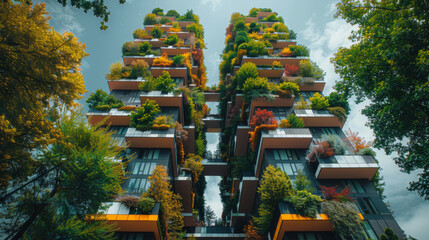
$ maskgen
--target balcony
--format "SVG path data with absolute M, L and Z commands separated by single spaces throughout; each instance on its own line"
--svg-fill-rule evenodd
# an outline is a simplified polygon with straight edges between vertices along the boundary
M 165 52 L 168 56 L 174 56 L 180 54 L 189 53 L 191 52 L 191 48 L 189 47 L 179 47 L 169 46 L 167 47 L 161 47 L 161 54 L 162 56 Z
M 253 100 L 251 104 L 250 111 L 250 117 L 254 115 L 255 111 L 257 108 L 268 107 L 292 107 L 294 103 L 295 97 L 295 96 L 291 94 L 290 97 L 284 96 L 275 95 L 275 100 L 273 101 L 268 101 L 267 99 L 263 98 L 258 98 Z
M 294 45 L 296 45 L 296 40 L 279 40 L 271 42 L 272 45 L 274 49 L 282 49 L 289 46 Z
M 121 232 L 136 232 L 153 233 L 156 240 L 162 239 L 161 233 L 159 231 L 160 227 L 158 224 L 158 216 L 160 207 L 160 203 L 156 203 L 150 214 L 131 214 L 132 210 L 119 202 L 112 202 L 108 203 L 103 204 L 106 208 L 101 215 L 87 215 L 88 220 L 98 220 L 107 221 L 108 224 L 115 224 L 119 229 L 116 231 Z
M 311 77 L 291 77 L 285 76 L 283 73 L 282 79 L 283 81 L 288 82 L 294 82 L 298 84 L 301 92 L 302 91 L 322 92 L 323 92 L 326 82 L 322 80 L 316 80 L 315 78 Z
M 241 65 L 247 62 L 252 62 L 256 65 L 270 65 L 275 61 L 279 61 L 283 66 L 286 64 L 292 65 L 299 66 L 299 63 L 301 60 L 308 59 L 307 57 L 289 57 L 269 56 L 263 56 L 253 57 L 243 56 L 242 63 Z
M 108 82 L 107 80 L 110 91 L 119 90 L 139 90 L 138 84 L 143 81 L 145 80 L 143 78 L 139 78 L 137 79 L 128 79 L 110 80 Z
M 144 26 L 145 30 L 145 31 L 149 32 L 153 30 L 154 27 L 158 27 L 164 32 L 168 32 L 171 27 L 172 29 L 172 25 L 158 25 L 160 26 L 154 25 L 146 25 Z
M 366 155 L 335 155 L 329 158 L 318 159 L 318 166 L 315 175 L 317 179 L 366 179 L 371 180 L 380 167 L 378 165 L 372 156 Z
M 129 126 L 130 124 L 130 118 L 129 116 L 130 112 L 128 111 L 119 111 L 118 109 L 114 108 L 109 111 L 101 111 L 93 109 L 90 109 L 86 115 L 89 123 L 93 126 L 97 125 L 99 123 L 104 120 L 106 121 L 102 124 L 104 125 L 121 126 Z
M 276 23 L 278 22 L 265 22 L 259 21 L 258 23 L 261 25 L 265 24 L 266 25 L 270 28 Z
M 258 11 L 257 13 L 257 17 L 260 18 L 264 18 L 274 13 L 272 12 L 268 12 Z
M 257 24 L 258 20 L 258 17 L 245 17 L 245 23 L 249 23 L 256 22 Z
M 179 26 L 183 29 L 186 29 L 187 26 L 196 23 L 193 21 L 178 21 Z
M 257 158 L 256 171 L 256 177 L 258 177 L 261 171 L 262 162 L 264 155 L 266 149 L 308 149 L 312 141 L 312 134 L 308 128 L 287 128 L 283 129 L 279 127 L 278 129 L 266 131 L 262 131 L 259 147 Z
M 179 109 L 179 117 L 178 121 L 179 123 L 183 123 L 183 111 L 182 94 L 176 95 L 172 93 L 164 93 L 160 91 L 152 91 L 150 92 L 140 92 L 140 99 L 141 103 L 147 102 L 145 101 L 148 100 L 154 100 L 161 107 L 178 107 Z
M 155 78 L 161 76 L 162 76 L 163 72 L 165 71 L 169 73 L 172 78 L 183 78 L 186 85 L 187 79 L 187 67 L 152 67 L 150 68 L 152 76 Z
M 149 64 L 151 66 L 155 58 L 157 58 L 160 56 L 151 55 L 148 55 L 144 56 L 122 56 L 123 60 L 125 66 L 129 66 L 130 65 L 138 59 L 143 60 Z
M 257 67 L 257 70 L 260 77 L 273 78 L 278 78 L 282 77 L 284 70 L 283 68 L 262 67 L 261 67 Z M 240 66 L 234 66 L 234 75 L 240 68 Z M 272 62 L 271 63 L 272 65 Z
M 142 43 L 147 42 L 150 44 L 151 44 L 152 48 L 159 48 L 163 46 L 167 46 L 163 43 L 164 41 L 165 40 L 155 39 L 135 39 L 134 42 Z
M 341 128 L 343 127 L 344 123 L 339 120 L 336 116 L 332 114 L 327 110 L 319 110 L 305 109 L 303 110 L 294 110 L 296 116 L 302 118 L 304 121 L 305 127 L 337 127 Z
M 187 40 L 188 39 L 193 38 L 195 37 L 195 33 L 191 32 L 183 31 L 179 31 L 181 32 L 167 32 L 167 37 L 173 35 L 173 34 L 177 35 L 178 38 L 183 40 Z

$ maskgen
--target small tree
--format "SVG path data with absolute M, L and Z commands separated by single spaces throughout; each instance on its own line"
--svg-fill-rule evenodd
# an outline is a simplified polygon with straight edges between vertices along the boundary
M 112 108 L 118 108 L 123 106 L 123 104 L 121 100 L 117 100 L 113 95 L 109 95 L 104 91 L 101 89 L 97 89 L 95 93 L 92 93 L 88 99 L 85 101 L 87 102 L 89 107 L 92 108 L 99 110 L 106 111 L 110 110 Z
M 135 128 L 141 131 L 146 131 L 151 129 L 154 123 L 155 117 L 160 111 L 158 104 L 155 101 L 147 99 L 145 103 L 140 107 L 137 108 L 136 111 L 131 112 L 130 121 L 130 126 Z
M 146 36 L 148 35 L 146 31 L 143 29 L 137 28 L 139 29 L 134 30 L 133 33 L 133 38 L 136 39 L 142 39 Z
M 245 240 L 261 240 L 265 239 L 261 236 L 259 234 L 256 228 L 253 223 L 254 222 L 250 220 L 249 223 L 249 225 L 246 225 L 243 230 L 246 236 L 244 239 Z
M 238 71 L 237 70 L 236 77 L 237 85 L 239 89 L 243 89 L 243 85 L 244 85 L 247 79 L 252 78 L 256 78 L 259 76 L 256 65 L 254 63 L 250 62 L 247 62 L 243 64 Z
M 211 208 L 212 207 L 208 206 L 206 207 L 205 208 L 205 222 L 206 226 L 212 226 L 215 222 L 216 218 L 216 214 L 214 212 Z
M 259 78 L 248 78 L 244 84 L 243 89 L 243 94 L 244 100 L 246 103 L 250 103 L 253 99 L 260 98 L 265 98 L 271 101 L 274 100 L 274 96 L 271 94 L 272 90 L 269 82 L 267 78 L 263 78 L 257 77 Z
M 364 231 L 361 226 L 361 220 L 359 215 L 349 203 L 334 201 L 326 201 L 322 203 L 324 213 L 327 214 L 330 221 L 334 226 L 335 232 L 340 239 L 349 239 L 364 240 L 366 239 Z
M 337 186 L 332 187 L 320 186 L 322 192 L 326 200 L 330 200 L 346 202 L 351 202 L 353 199 L 349 196 L 351 193 L 350 187 L 347 185 L 345 188 L 340 191 Z
M 154 27 L 151 32 L 151 35 L 155 38 L 160 38 L 162 37 L 164 32 L 162 30 L 160 27 Z
M 362 149 L 368 148 L 372 146 L 371 142 L 368 142 L 363 138 L 359 136 L 358 137 L 358 132 L 352 132 L 350 128 L 346 131 L 347 138 L 344 140 L 346 141 L 351 145 L 353 149 L 355 154 L 359 153 Z
M 314 93 L 313 97 L 310 97 L 309 99 L 311 103 L 311 108 L 317 110 L 325 109 L 329 107 L 329 101 L 319 93 L 317 92 L 315 93 Z
M 400 240 L 398 236 L 393 232 L 393 230 L 387 227 L 384 231 L 384 233 L 380 235 L 380 240 Z
M 295 178 L 295 181 L 293 182 L 293 186 L 296 192 L 297 191 L 301 191 L 305 190 L 311 193 L 312 193 L 316 190 L 311 186 L 311 180 L 308 180 L 306 175 L 304 174 L 303 173 L 301 169 L 300 171 L 299 169 L 298 174 Z
M 280 121 L 279 128 L 290 128 L 291 126 L 291 124 L 287 121 L 289 120 L 283 119 Z
M 173 45 L 179 42 L 180 40 L 176 34 L 171 34 L 173 35 L 168 36 L 166 40 L 165 39 L 164 44 L 172 46 Z
M 163 12 L 164 10 L 158 7 L 156 9 L 155 7 L 152 11 L 152 13 L 158 15 L 158 16 L 162 16 L 165 14 Z
M 291 114 L 287 116 L 287 120 L 293 129 L 294 128 L 304 128 L 304 123 L 303 119 L 298 117 L 294 114 Z
M 144 23 L 142 24 L 147 25 L 152 25 L 156 24 L 156 15 L 154 14 L 147 14 L 144 19 Z
M 174 84 L 174 81 L 170 76 L 169 72 L 165 71 L 164 70 L 162 76 L 153 79 L 154 89 L 159 91 L 166 92 L 172 92 L 176 86 L 176 84 Z
M 322 200 L 319 196 L 311 194 L 311 193 L 305 190 L 298 190 L 295 195 L 285 199 L 285 201 L 289 202 L 292 206 L 301 216 L 315 218 L 318 210 L 319 204 Z
M 169 10 L 166 14 L 165 16 L 173 16 L 177 18 L 181 17 L 180 16 L 180 14 L 175 10 Z
M 249 124 L 250 127 L 254 128 L 263 124 L 268 125 L 277 124 L 277 121 L 272 112 L 273 111 L 267 111 L 266 109 L 262 109 L 262 110 L 258 108 L 255 112 L 250 121 Z
M 289 91 L 293 92 L 296 96 L 300 96 L 300 90 L 299 85 L 293 82 L 283 82 L 278 85 L 278 89 L 285 91 Z

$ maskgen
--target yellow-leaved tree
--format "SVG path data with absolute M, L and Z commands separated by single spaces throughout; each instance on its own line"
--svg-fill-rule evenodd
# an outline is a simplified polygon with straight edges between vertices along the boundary
M 85 91 L 83 77 L 79 68 L 82 58 L 88 55 L 84 50 L 86 46 L 81 43 L 70 33 L 59 33 L 49 26 L 47 13 L 44 4 L 38 4 L 34 5 L 7 0 L 0 3 L 0 100 L 0 190 L 4 190 L 11 184 L 18 184 L 32 175 L 38 163 L 32 156 L 36 149 L 45 147 L 60 140 L 62 136 L 61 132 L 54 127 L 53 121 L 59 117 L 56 112 L 57 106 L 62 106 L 66 109 L 77 104 L 75 100 L 82 98 Z

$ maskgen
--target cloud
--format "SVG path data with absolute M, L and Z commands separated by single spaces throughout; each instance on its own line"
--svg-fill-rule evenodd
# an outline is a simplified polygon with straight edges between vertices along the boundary
M 51 24 L 59 33 L 63 33 L 64 31 L 71 32 L 76 36 L 79 36 L 83 32 L 85 28 L 80 24 L 76 16 L 76 9 L 68 5 L 64 7 L 60 4 L 56 3 L 47 4 L 47 9 L 51 16 L 55 16 L 56 17 L 51 19 Z
M 212 11 L 216 11 L 216 9 L 219 5 L 220 7 L 220 1 L 222 0 L 202 0 L 202 4 L 207 5 L 211 5 L 211 7 Z

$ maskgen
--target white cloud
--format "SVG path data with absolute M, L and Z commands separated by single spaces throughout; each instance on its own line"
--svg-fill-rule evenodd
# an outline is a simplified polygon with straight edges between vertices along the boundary
M 219 5 L 220 7 L 220 1 L 222 0 L 202 0 L 202 4 L 207 5 L 211 5 L 211 7 L 212 11 L 216 11 L 216 9 Z
M 79 22 L 76 16 L 76 12 L 74 8 L 68 5 L 64 7 L 60 4 L 54 3 L 50 3 L 52 4 L 47 4 L 47 9 L 51 16 L 56 16 L 50 20 L 56 31 L 60 32 L 58 33 L 63 33 L 64 31 L 71 32 L 76 36 L 77 36 L 83 32 L 84 28 Z

